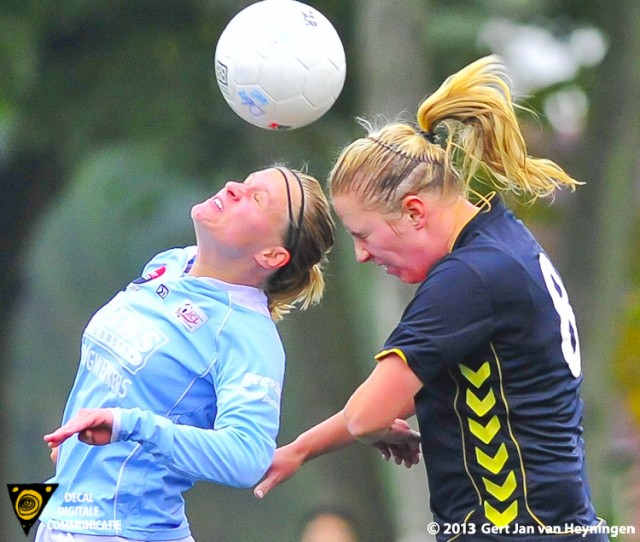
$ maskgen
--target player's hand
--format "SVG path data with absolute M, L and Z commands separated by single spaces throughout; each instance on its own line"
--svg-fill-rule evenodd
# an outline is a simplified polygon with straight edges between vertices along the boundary
M 264 478 L 254 489 L 254 495 L 261 500 L 271 489 L 284 482 L 294 475 L 300 468 L 304 462 L 301 455 L 296 451 L 293 445 L 290 444 L 276 449 L 273 461 Z
M 57 447 L 74 434 L 78 434 L 79 440 L 87 444 L 96 445 L 103 445 L 111 443 L 111 434 L 113 423 L 113 413 L 108 409 L 80 409 L 76 415 L 65 424 L 53 432 L 44 436 L 44 440 L 52 449 Z
M 58 446 L 52 446 L 51 449 L 50 453 L 50 457 L 51 461 L 55 464 L 57 462 L 58 454 L 58 450 L 59 450 Z
M 420 434 L 411 428 L 407 421 L 402 419 L 397 419 L 391 426 L 389 430 L 382 440 L 378 441 L 374 445 L 381 453 L 386 462 L 393 457 L 396 464 L 399 465 L 404 464 L 407 469 L 419 463 L 420 455 Z

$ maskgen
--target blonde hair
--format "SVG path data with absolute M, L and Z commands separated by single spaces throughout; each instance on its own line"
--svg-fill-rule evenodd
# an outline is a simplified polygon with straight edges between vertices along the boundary
M 288 264 L 271 275 L 263 288 L 268 297 L 270 313 L 274 321 L 279 321 L 294 308 L 305 310 L 312 305 L 319 303 L 323 295 L 325 286 L 324 270 L 327 260 L 327 256 L 335 241 L 335 226 L 330 211 L 329 204 L 320 184 L 314 177 L 302 172 L 286 168 L 290 172 L 299 178 L 304 191 L 304 210 L 301 224 L 297 225 L 299 229 L 297 244 Z
M 579 183 L 551 160 L 530 157 L 517 120 L 506 70 L 499 57 L 492 55 L 478 60 L 446 79 L 438 89 L 420 104 L 417 114 L 418 129 L 400 121 L 375 130 L 369 122 L 361 121 L 368 132 L 367 137 L 356 140 L 343 150 L 330 173 L 329 182 L 333 196 L 350 191 L 360 193 L 365 201 L 388 212 L 396 211 L 403 196 L 409 193 L 437 193 L 443 196 L 469 196 L 473 180 L 484 182 L 497 191 L 528 196 L 530 200 L 553 195 L 561 187 L 575 188 Z

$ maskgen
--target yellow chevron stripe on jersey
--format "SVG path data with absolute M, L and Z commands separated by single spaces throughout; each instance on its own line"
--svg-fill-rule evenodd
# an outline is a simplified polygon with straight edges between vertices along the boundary
M 482 480 L 488 493 L 500 501 L 503 502 L 511 496 L 517 487 L 516 477 L 514 472 L 510 471 L 504 482 L 500 485 L 493 482 L 482 476 Z
M 459 365 L 462 375 L 477 388 L 481 386 L 491 374 L 491 370 L 490 365 L 488 361 L 485 361 L 482 365 L 477 371 L 475 371 L 466 366 L 462 364 Z
M 502 469 L 506 463 L 508 456 L 506 446 L 503 442 L 498 449 L 494 456 L 490 456 L 477 447 L 475 448 L 477 461 L 482 467 L 497 475 Z
M 464 425 L 463 418 L 459 410 L 460 384 L 458 380 L 454 375 L 452 370 L 450 368 L 449 373 L 455 384 L 456 391 L 453 403 L 453 408 L 459 423 L 460 430 L 460 434 L 462 441 L 463 462 L 465 471 L 477 495 L 479 503 L 482 503 L 483 497 L 477 483 L 469 469 L 469 461 L 467 451 L 467 447 L 465 443 L 466 439 L 466 433 L 464 430 Z M 470 511 L 469 517 L 474 512 Z
M 471 389 L 467 389 L 466 394 L 466 403 L 477 416 L 482 417 L 494 407 L 496 403 L 495 395 L 492 388 L 490 389 L 486 396 L 482 399 L 475 395 Z
M 489 444 L 501 428 L 501 424 L 497 416 L 494 415 L 485 426 L 468 417 L 468 422 L 471 433 L 481 440 L 485 444 Z
M 501 383 L 500 390 L 500 395 L 507 411 L 506 423 L 509 435 L 517 451 L 520 464 L 524 497 L 524 505 L 531 518 L 540 526 L 545 526 L 545 525 L 530 508 L 528 502 L 527 479 L 526 472 L 522 456 L 521 448 L 513 432 L 510 421 L 509 405 L 506 398 L 504 391 Z M 502 383 L 502 371 L 500 361 L 495 347 L 492 342 L 490 345 L 496 361 L 496 365 L 500 382 Z
M 495 360 L 485 361 L 476 371 L 462 364 L 458 366 L 461 374 L 468 383 L 465 387 L 465 402 L 468 409 L 467 416 L 461 417 L 456 408 L 459 421 L 463 424 L 465 418 L 469 433 L 479 444 L 474 446 L 477 464 L 491 474 L 500 476 L 501 481 L 492 481 L 488 476 L 481 476 L 484 487 L 481 491 L 466 465 L 467 458 L 465 453 L 465 469 L 484 506 L 486 520 L 499 527 L 507 525 L 517 519 L 519 507 L 523 507 L 537 523 L 542 524 L 528 506 L 526 475 L 519 445 L 510 425 L 509 406 L 503 389 L 501 364 L 493 345 L 491 345 Z M 509 441 L 514 445 L 520 468 L 522 482 L 523 502 L 518 504 L 518 497 L 514 497 L 520 484 L 517 470 L 504 470 L 510 459 Z M 492 415 L 492 410 L 497 406 L 499 399 L 504 406 L 507 415 L 502 419 L 497 413 Z M 506 507 L 502 512 L 486 499 L 493 498 L 502 503 Z M 499 443 L 495 439 L 502 431 L 508 435 L 508 441 Z M 487 383 L 493 372 L 498 379 L 487 388 Z M 459 391 L 456 395 L 456 403 L 459 396 Z
M 502 527 L 509 525 L 518 515 L 518 502 L 514 501 L 502 512 L 493 507 L 489 502 L 485 501 L 484 506 L 485 515 L 495 526 Z

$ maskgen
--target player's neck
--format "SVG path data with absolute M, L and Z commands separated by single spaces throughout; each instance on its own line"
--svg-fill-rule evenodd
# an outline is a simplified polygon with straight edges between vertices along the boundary
M 460 233 L 469 222 L 476 216 L 480 209 L 464 198 L 458 198 L 452 205 L 450 210 L 451 224 L 450 235 L 448 241 L 449 251 L 451 251 Z
M 231 262 L 208 258 L 205 257 L 199 253 L 196 257 L 196 259 L 188 274 L 192 276 L 213 278 L 229 283 L 257 287 L 261 286 L 263 278 L 257 274 L 255 264 L 251 263 L 247 264 L 237 261 Z

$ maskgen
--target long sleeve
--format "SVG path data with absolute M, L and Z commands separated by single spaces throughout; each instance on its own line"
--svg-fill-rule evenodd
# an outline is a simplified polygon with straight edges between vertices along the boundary
M 258 482 L 270 464 L 275 448 L 275 437 L 262 426 L 273 427 L 273 408 L 258 399 L 254 400 L 238 393 L 238 399 L 228 403 L 218 419 L 219 429 L 206 429 L 174 423 L 165 417 L 138 408 L 128 409 L 113 409 L 118 425 L 115 440 L 126 440 L 140 443 L 145 452 L 152 454 L 156 460 L 167 466 L 172 470 L 195 480 L 207 480 L 236 487 L 249 487 Z
M 176 423 L 172 419 L 137 408 L 114 409 L 120 421 L 114 440 L 126 440 L 140 443 L 145 451 L 174 471 L 196 480 L 205 480 L 237 487 L 249 487 L 257 483 L 270 464 L 274 453 L 279 426 L 281 392 L 284 370 L 284 352 L 272 333 L 261 333 L 256 322 L 252 322 L 253 334 L 242 333 L 234 324 L 225 325 L 219 339 L 220 350 L 209 371 L 203 378 L 210 379 L 215 393 L 216 415 L 211 429 Z

